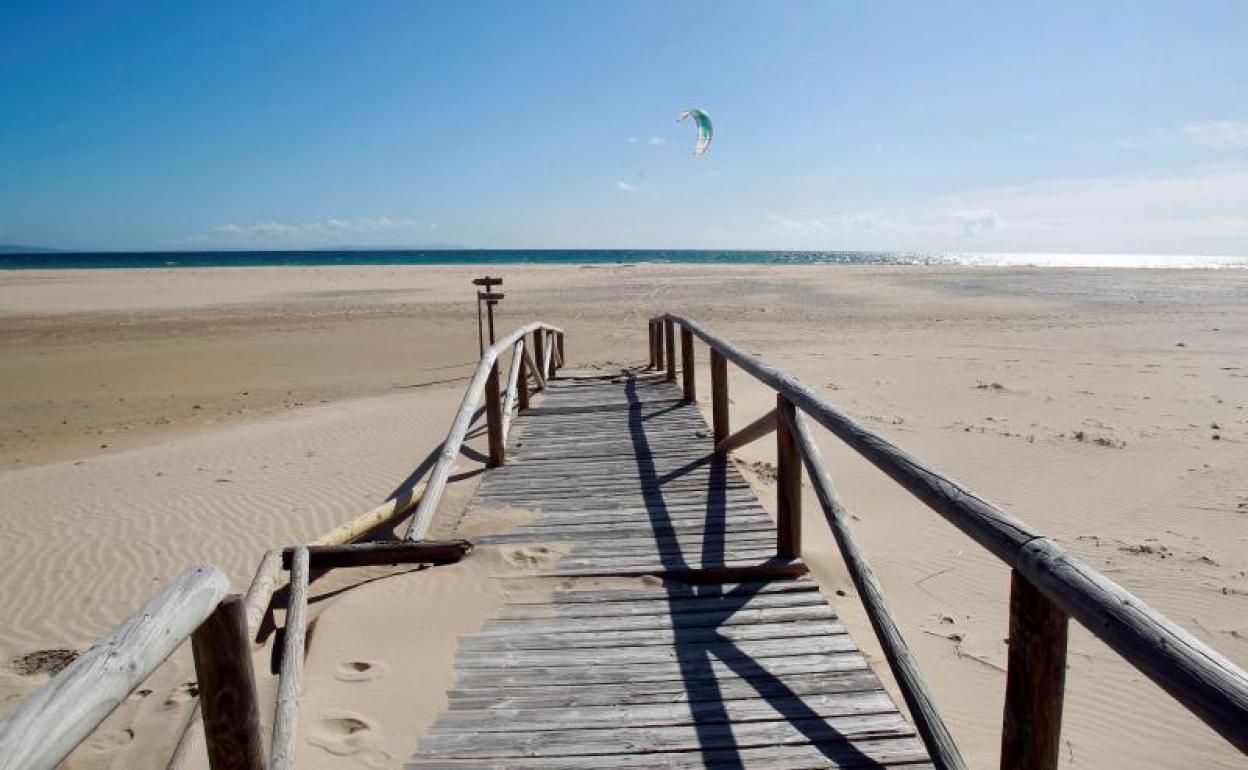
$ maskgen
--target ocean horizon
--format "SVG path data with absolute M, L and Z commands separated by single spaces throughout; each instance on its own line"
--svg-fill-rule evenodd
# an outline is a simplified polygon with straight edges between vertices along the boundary
M 348 249 L 340 250 L 252 250 L 62 252 L 52 251 L 0 254 L 0 270 L 73 269 L 110 269 L 317 266 L 446 266 L 480 264 L 724 264 L 946 266 L 991 267 L 1248 268 L 1248 256 L 1068 253 L 736 250 L 598 250 L 576 249 L 543 250 L 529 249 Z

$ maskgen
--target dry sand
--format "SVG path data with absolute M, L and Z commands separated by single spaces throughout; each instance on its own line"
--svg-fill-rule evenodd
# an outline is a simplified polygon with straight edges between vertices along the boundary
M 387 497 L 429 455 L 447 427 L 476 355 L 470 278 L 482 268 L 312 268 L 0 273 L 0 570 L 0 661 L 47 649 L 82 649 L 193 560 L 219 564 L 242 591 L 264 549 L 313 537 Z M 568 266 L 489 269 L 507 276 L 500 328 L 539 317 L 565 327 L 572 364 L 638 362 L 645 356 L 645 317 L 674 307 L 811 384 L 856 417 L 1060 541 L 1243 666 L 1248 659 L 1248 271 L 1173 271 L 843 267 Z M 454 637 L 482 622 L 507 591 L 549 589 L 522 578 L 529 560 L 485 550 L 454 568 L 342 570 L 316 581 L 299 749 L 300 767 L 399 767 L 443 702 Z M 960 743 L 975 767 L 995 766 L 1003 692 L 1008 574 L 995 560 L 825 434 L 819 440 L 869 554 Z M 1237 767 L 1243 758 L 1083 630 L 1073 627 L 1062 760 L 1067 767 Z M 137 692 L 69 762 L 77 768 L 162 767 L 188 709 L 194 670 L 182 652 Z M 806 552 L 820 582 L 882 673 L 885 669 L 809 489 Z M 771 395 L 738 372 L 731 375 L 734 425 L 765 411 Z M 764 440 L 740 453 L 768 504 L 771 443 Z M 0 712 L 47 678 L 0 669 Z M 475 479 L 455 483 L 440 526 L 448 532 Z M 501 563 L 517 572 L 506 584 L 472 579 Z M 256 657 L 266 694 L 272 686 L 267 648 Z M 500 515 L 500 527 L 524 516 Z

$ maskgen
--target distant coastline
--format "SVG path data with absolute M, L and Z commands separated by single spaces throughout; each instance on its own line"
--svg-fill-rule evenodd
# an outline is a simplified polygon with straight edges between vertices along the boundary
M 975 253 L 743 250 L 491 250 L 440 246 L 426 249 L 374 249 L 352 248 L 305 250 L 234 250 L 149 252 L 82 252 L 45 250 L 13 252 L 0 248 L 0 269 L 15 270 L 48 269 L 124 269 L 235 267 L 410 265 L 447 266 L 477 264 L 638 264 L 650 263 L 701 264 L 780 264 L 903 265 L 1007 267 L 1248 268 L 1248 256 L 1233 256 L 1031 253 Z

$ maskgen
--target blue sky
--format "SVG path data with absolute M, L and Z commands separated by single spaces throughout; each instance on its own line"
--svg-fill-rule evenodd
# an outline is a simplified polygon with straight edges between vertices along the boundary
M 0 17 L 0 241 L 78 248 L 144 249 L 456 243 L 485 248 L 784 248 L 1246 254 L 1248 238 L 1248 2 L 957 3 L 833 2 L 428 3 L 424 2 L 7 2 Z M 702 106 L 715 118 L 716 138 L 706 157 L 692 157 L 693 127 L 674 118 L 688 106 Z

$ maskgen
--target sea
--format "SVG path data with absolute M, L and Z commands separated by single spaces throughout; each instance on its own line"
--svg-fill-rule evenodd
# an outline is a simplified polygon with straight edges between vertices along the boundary
M 1248 256 L 1147 255 L 1143 254 L 871 252 L 861 251 L 695 250 L 542 250 L 412 249 L 356 250 L 323 250 L 78 252 L 0 253 L 0 269 L 86 269 L 296 266 L 588 264 L 626 264 L 667 263 L 674 264 L 885 265 L 1085 267 L 1152 268 L 1248 268 Z

